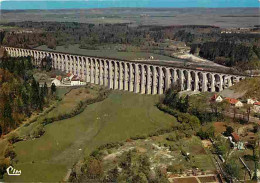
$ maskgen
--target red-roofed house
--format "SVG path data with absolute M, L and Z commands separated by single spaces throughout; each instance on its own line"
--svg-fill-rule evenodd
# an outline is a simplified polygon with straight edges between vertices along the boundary
M 65 80 L 73 80 L 71 79 L 75 76 L 71 73 L 68 73 L 67 75 L 67 79 Z
M 62 81 L 62 76 L 57 76 L 56 79 L 60 81 Z
M 237 133 L 233 132 L 234 133 L 231 133 L 232 138 L 235 143 L 239 142 L 239 135 Z
M 216 94 L 215 94 L 211 97 L 211 101 L 216 102 L 222 102 L 223 100 L 221 96 Z
M 236 107 L 243 107 L 243 103 L 236 99 L 232 98 L 225 98 L 230 104 Z
M 260 113 L 260 102 L 255 102 L 253 105 L 253 109 L 256 113 Z

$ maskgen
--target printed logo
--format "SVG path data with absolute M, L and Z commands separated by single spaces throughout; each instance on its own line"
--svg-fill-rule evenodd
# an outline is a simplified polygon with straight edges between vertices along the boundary
M 20 176 L 21 174 L 21 170 L 17 170 L 15 169 L 11 166 L 9 166 L 6 170 L 8 175 L 13 176 Z

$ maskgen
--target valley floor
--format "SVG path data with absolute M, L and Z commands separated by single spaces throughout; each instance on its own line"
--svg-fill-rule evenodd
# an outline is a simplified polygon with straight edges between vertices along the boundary
M 83 112 L 76 116 L 65 120 L 55 122 L 45 126 L 45 133 L 42 137 L 30 140 L 18 142 L 14 144 L 17 156 L 13 165 L 15 169 L 22 170 L 22 176 L 4 176 L 4 181 L 45 181 L 52 182 L 61 181 L 66 175 L 68 171 L 79 159 L 88 154 L 100 145 L 110 142 L 118 141 L 122 141 L 132 136 L 151 132 L 161 128 L 176 124 L 176 119 L 173 117 L 158 110 L 155 105 L 158 100 L 158 96 L 139 95 L 117 91 L 113 91 L 104 101 L 89 105 Z M 68 113 L 70 109 L 68 106 Z

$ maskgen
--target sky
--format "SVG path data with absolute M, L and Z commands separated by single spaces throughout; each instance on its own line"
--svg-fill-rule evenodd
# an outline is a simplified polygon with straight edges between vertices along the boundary
M 121 7 L 136 7 L 159 8 L 170 7 L 174 8 L 195 7 L 212 8 L 235 7 L 254 7 L 259 8 L 260 4 L 260 0 L 67 0 L 63 1 L 59 0 L 28 0 L 0 0 L 0 9 L 14 10 L 15 9 L 73 9 L 98 8 Z

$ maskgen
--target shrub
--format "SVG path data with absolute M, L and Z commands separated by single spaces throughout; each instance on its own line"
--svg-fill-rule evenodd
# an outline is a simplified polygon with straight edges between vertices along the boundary
M 176 135 L 176 139 L 179 140 L 183 139 L 184 137 L 185 139 L 185 134 L 181 132 L 178 132 Z
M 178 146 L 174 144 L 175 145 L 170 145 L 169 148 L 170 151 L 174 151 L 178 150 Z
M 179 170 L 174 167 L 176 166 L 170 165 L 167 167 L 167 172 L 177 173 L 178 171 Z
M 242 157 L 246 160 L 244 161 L 258 161 L 258 157 L 254 155 L 247 155 L 249 154 L 245 155 Z
M 206 131 L 205 133 L 202 129 L 198 132 L 197 133 L 196 135 L 200 137 L 202 140 L 209 139 L 209 135 Z
M 8 147 L 5 152 L 5 156 L 4 154 L 5 158 L 6 158 L 10 157 L 10 159 L 14 159 L 16 157 L 16 153 L 14 151 L 12 146 L 8 146 Z
M 113 148 L 117 148 L 123 145 L 123 143 L 121 142 L 112 142 L 110 143 L 109 143 L 102 145 L 98 147 L 98 150 L 109 149 Z
M 135 140 L 142 139 L 146 139 L 147 137 L 147 135 L 136 135 L 138 136 L 130 137 L 130 139 Z
M 95 158 L 99 158 L 101 153 L 100 152 L 99 150 L 95 150 L 89 155 Z
M 12 144 L 16 143 L 17 142 L 22 140 L 18 135 L 17 133 L 13 133 L 8 137 L 8 141 Z
M 225 171 L 232 177 L 238 177 L 239 175 L 240 169 L 237 163 L 233 161 L 226 163 L 224 166 Z
M 0 160 L 0 179 L 3 179 L 3 176 L 6 171 L 6 169 L 10 164 L 10 158 L 6 158 L 2 160 Z
M 91 158 L 88 159 L 85 163 L 82 168 L 83 172 L 87 175 L 88 178 L 93 179 L 101 178 L 104 172 L 103 170 L 103 166 L 101 161 L 97 159 L 91 157 Z
M 176 134 L 173 134 L 169 135 L 166 139 L 166 140 L 171 141 L 176 141 Z
M 32 132 L 30 136 L 32 137 L 30 138 L 39 138 L 40 137 L 45 133 L 43 125 L 38 125 L 36 129 Z

